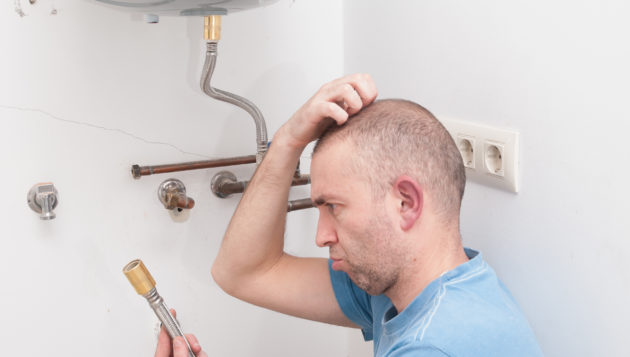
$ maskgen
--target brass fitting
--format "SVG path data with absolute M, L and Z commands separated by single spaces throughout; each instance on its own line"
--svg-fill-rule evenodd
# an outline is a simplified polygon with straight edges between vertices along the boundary
M 218 42 L 220 40 L 221 30 L 221 15 L 212 15 L 204 17 L 204 37 L 206 41 L 214 42 Z
M 123 269 L 123 272 L 131 284 L 139 295 L 145 295 L 150 291 L 155 288 L 156 283 L 155 281 L 143 263 L 140 259 L 136 259 L 127 264 Z

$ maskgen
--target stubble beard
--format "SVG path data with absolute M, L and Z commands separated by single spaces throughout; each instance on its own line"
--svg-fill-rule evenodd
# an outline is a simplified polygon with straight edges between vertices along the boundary
M 369 227 L 359 234 L 361 240 L 366 243 L 358 253 L 358 259 L 352 259 L 355 261 L 347 261 L 349 268 L 349 274 L 355 285 L 373 296 L 379 295 L 387 292 L 397 282 L 403 259 L 398 249 L 391 245 L 394 243 L 393 228 L 391 222 L 385 217 L 381 216 L 374 219 L 371 223 Z

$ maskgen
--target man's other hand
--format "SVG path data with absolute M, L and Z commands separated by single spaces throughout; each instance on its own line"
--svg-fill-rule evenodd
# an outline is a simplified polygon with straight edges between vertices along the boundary
M 322 86 L 317 93 L 302 106 L 281 129 L 282 137 L 286 144 L 296 149 L 303 149 L 306 145 L 320 136 L 326 128 L 334 122 L 341 126 L 349 117 L 374 101 L 377 95 L 376 87 L 370 75 L 366 74 L 353 74 L 335 80 Z
M 155 357 L 189 357 L 188 350 L 183 337 L 176 337 L 171 344 L 171 339 L 164 327 L 162 327 L 160 333 L 155 354 Z M 200 344 L 193 334 L 186 334 L 186 337 L 196 357 L 207 357 L 206 353 L 202 351 Z M 176 318 L 176 311 L 171 308 L 171 314 Z

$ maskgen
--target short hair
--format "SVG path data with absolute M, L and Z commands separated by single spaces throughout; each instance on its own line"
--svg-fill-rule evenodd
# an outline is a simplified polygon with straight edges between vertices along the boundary
M 357 160 L 351 160 L 353 173 L 367 177 L 371 185 L 374 199 L 381 199 L 399 176 L 405 174 L 413 178 L 434 198 L 436 211 L 448 222 L 458 219 L 465 186 L 465 171 L 460 153 L 454 141 L 448 132 L 432 113 L 417 103 L 400 99 L 387 99 L 377 101 L 364 108 L 341 126 L 333 125 L 329 126 L 320 137 L 313 150 L 313 155 L 331 142 L 349 140 L 356 148 Z

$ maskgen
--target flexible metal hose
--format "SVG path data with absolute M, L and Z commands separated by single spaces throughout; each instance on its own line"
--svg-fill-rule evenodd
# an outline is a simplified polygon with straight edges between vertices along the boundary
M 129 263 L 123 268 L 123 272 L 138 294 L 146 298 L 150 306 L 172 339 L 179 336 L 183 336 L 189 352 L 189 357 L 195 357 L 195 356 L 181 328 L 175 318 L 171 315 L 169 310 L 164 301 L 157 291 L 155 285 L 157 284 L 144 264 L 140 259 L 135 259 Z
M 257 163 L 260 163 L 267 149 L 267 130 L 263 115 L 254 103 L 245 98 L 229 92 L 218 89 L 212 87 L 211 82 L 212 75 L 216 64 L 217 54 L 217 42 L 211 41 L 207 43 L 207 48 L 201 81 L 201 88 L 205 94 L 215 99 L 223 101 L 232 104 L 241 108 L 251 115 L 254 120 L 256 128 L 257 154 Z
M 173 317 L 165 303 L 155 288 L 143 295 L 146 299 L 158 318 L 159 319 L 171 338 L 179 336 L 183 337 L 189 352 L 189 357 L 195 357 L 195 356 L 189 343 L 185 337 L 183 331 L 177 321 Z

